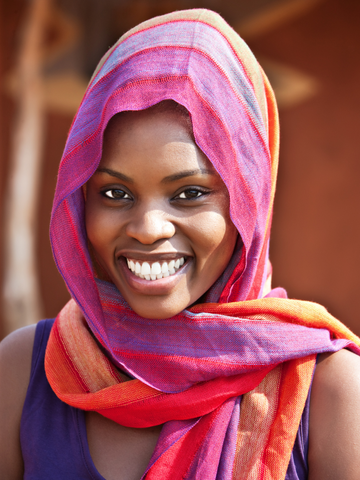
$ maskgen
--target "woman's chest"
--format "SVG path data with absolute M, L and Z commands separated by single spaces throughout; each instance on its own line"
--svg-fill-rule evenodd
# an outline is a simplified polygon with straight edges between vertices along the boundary
M 147 467 L 155 447 L 161 431 L 161 426 L 157 426 L 144 429 L 139 429 L 124 427 L 106 418 L 95 412 L 86 412 L 86 427 L 88 443 L 91 457 L 96 468 L 101 475 L 107 480 L 140 480 Z

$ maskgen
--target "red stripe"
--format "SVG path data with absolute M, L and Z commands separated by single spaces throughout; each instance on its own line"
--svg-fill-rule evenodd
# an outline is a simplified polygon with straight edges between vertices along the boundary
M 115 386 L 119 393 L 118 405 L 113 408 L 95 410 L 100 414 L 112 420 L 125 426 L 140 428 L 144 428 L 164 423 L 170 420 L 182 420 L 200 417 L 213 411 L 221 405 L 228 399 L 241 395 L 255 388 L 274 366 L 272 366 L 253 373 L 219 378 L 196 385 L 183 392 L 172 394 L 164 394 L 145 400 L 134 401 L 133 403 L 121 406 L 121 384 Z M 85 409 L 91 410 L 91 397 L 97 394 L 87 394 L 89 406 Z M 67 396 L 66 403 L 69 403 L 70 396 Z M 115 391 L 114 386 L 111 390 Z

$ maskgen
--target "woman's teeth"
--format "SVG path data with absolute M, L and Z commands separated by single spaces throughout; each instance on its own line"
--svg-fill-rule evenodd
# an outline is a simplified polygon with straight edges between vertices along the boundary
M 144 279 L 149 280 L 154 280 L 163 278 L 169 276 L 174 275 L 177 271 L 185 262 L 185 258 L 184 257 L 168 262 L 156 262 L 151 264 L 147 262 L 142 263 L 135 261 L 127 259 L 127 264 L 129 269 L 137 276 Z

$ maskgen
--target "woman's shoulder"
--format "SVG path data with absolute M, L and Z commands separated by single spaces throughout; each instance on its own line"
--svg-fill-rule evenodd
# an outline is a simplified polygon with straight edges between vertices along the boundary
M 8 383 L 11 390 L 16 389 L 16 393 L 20 393 L 22 389 L 26 391 L 30 376 L 32 354 L 36 328 L 36 325 L 30 325 L 17 330 L 8 335 L 0 344 L 0 381 Z
M 360 357 L 347 350 L 342 350 L 332 354 L 321 354 L 314 375 L 310 405 L 309 457 L 310 480 L 323 478 L 332 479 L 354 480 L 358 478 L 358 473 L 360 469 L 360 372 Z
M 314 377 L 311 402 L 318 401 L 331 408 L 335 405 L 339 407 L 343 405 L 352 411 L 351 407 L 359 403 L 360 385 L 360 357 L 347 349 L 343 349 L 335 353 L 325 353 L 320 355 L 317 364 Z
M 314 376 L 315 394 L 328 398 L 330 396 L 336 396 L 332 399 L 339 401 L 347 397 L 349 393 L 354 393 L 360 386 L 360 357 L 346 348 L 334 353 L 324 353 L 319 356 Z
M 36 325 L 31 325 L 15 331 L 5 338 L 0 344 L 0 455 L 0 478 L 5 478 L 10 480 L 22 478 L 23 472 L 22 459 L 20 445 L 20 423 L 22 411 L 30 378 L 32 355 Z

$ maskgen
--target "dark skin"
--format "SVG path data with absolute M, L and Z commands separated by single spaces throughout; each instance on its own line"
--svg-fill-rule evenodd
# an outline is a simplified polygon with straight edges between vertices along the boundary
M 130 131 L 120 127 L 125 136 L 120 143 L 123 147 L 134 132 L 138 138 L 139 156 L 119 167 L 116 161 L 118 134 L 108 141 L 101 166 L 118 172 L 127 165 L 126 175 L 133 181 L 124 185 L 124 181 L 103 171 L 96 174 L 86 189 L 87 201 L 95 210 L 86 214 L 93 220 L 99 213 L 102 221 L 108 214 L 111 219 L 107 232 L 102 224 L 102 236 L 97 238 L 95 225 L 87 224 L 95 252 L 102 266 L 121 290 L 125 286 L 127 299 L 137 313 L 150 310 L 165 317 L 174 314 L 172 296 L 175 292 L 180 301 L 176 308 L 178 312 L 201 297 L 223 270 L 229 260 L 237 236 L 228 215 L 228 198 L 222 182 L 208 167 L 206 160 L 197 151 L 183 123 L 176 120 L 172 114 L 162 114 L 156 119 L 144 116 L 135 118 Z M 360 358 L 347 350 L 321 355 L 314 376 L 310 406 L 309 480 L 354 480 L 359 478 L 360 464 L 360 410 L 357 405 L 360 394 Z M 20 421 L 30 375 L 35 326 L 29 326 L 12 333 L 0 345 L 0 480 L 20 480 L 23 476 L 23 463 L 19 439 Z M 134 429 L 121 426 L 93 412 L 87 412 L 86 425 L 90 453 L 96 467 L 102 476 L 108 480 L 139 480 L 146 469 L 161 431 L 161 426 L 144 429 Z M 192 259 L 184 275 L 172 283 L 163 282 L 164 288 L 150 287 L 142 297 L 137 284 L 126 285 L 128 273 L 118 266 L 116 254 L 118 250 L 130 256 L 153 255 L 161 259 L 161 255 L 186 254 Z M 178 152 L 188 152 L 187 162 L 199 162 L 203 171 L 169 184 L 161 180 L 170 174 L 155 162 L 162 157 L 161 143 L 176 161 Z M 136 172 L 145 168 L 151 150 L 151 140 L 161 131 L 152 147 L 158 148 L 151 170 L 138 177 Z M 121 194 L 119 204 L 97 193 L 111 188 L 128 192 L 125 196 Z M 208 217 L 219 222 L 216 235 L 207 236 Z M 193 295 L 195 284 L 204 286 Z M 114 217 L 118 220 L 119 230 L 114 229 Z M 200 237 L 192 235 L 198 226 Z M 166 131 L 169 125 L 172 130 L 170 138 Z M 140 146 L 145 138 L 150 144 Z M 146 154 L 141 166 L 141 152 Z M 195 191 L 211 192 L 206 196 Z M 147 222 L 140 221 L 145 214 Z M 181 159 L 181 169 L 185 162 Z
M 226 187 L 210 162 L 192 139 L 184 122 L 174 114 L 150 111 L 140 112 L 126 112 L 114 118 L 105 132 L 103 154 L 99 167 L 86 185 L 86 222 L 87 234 L 98 261 L 131 307 L 140 315 L 147 318 L 168 318 L 177 314 L 195 302 L 211 287 L 227 266 L 232 256 L 238 233 L 229 216 L 229 195 Z M 186 259 L 183 267 L 174 275 L 155 280 L 143 280 L 131 273 L 126 263 L 127 259 L 136 262 L 153 264 L 173 261 L 180 258 Z

